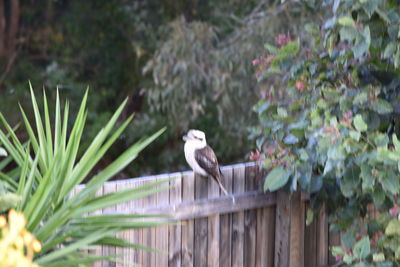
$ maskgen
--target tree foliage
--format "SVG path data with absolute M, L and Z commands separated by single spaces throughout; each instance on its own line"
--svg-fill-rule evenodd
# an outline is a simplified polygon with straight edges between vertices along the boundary
M 62 0 L 56 1 L 40 0 L 35 2 L 20 2 L 20 21 L 16 46 L 17 55 L 12 67 L 0 87 L 0 107 L 9 121 L 18 122 L 16 108 L 18 102 L 29 103 L 29 93 L 26 88 L 28 78 L 35 87 L 58 88 L 61 95 L 71 100 L 72 110 L 76 110 L 87 85 L 95 92 L 89 104 L 88 124 L 90 128 L 83 140 L 83 148 L 98 131 L 112 112 L 126 96 L 131 96 L 122 115 L 126 119 L 133 111 L 137 114 L 134 127 L 129 127 L 126 135 L 121 136 L 116 147 L 110 155 L 115 157 L 118 150 L 124 149 L 130 142 L 163 126 L 169 126 L 166 134 L 144 155 L 147 159 L 141 159 L 130 168 L 128 175 L 139 175 L 136 166 L 142 166 L 140 173 L 187 169 L 182 152 L 181 134 L 189 128 L 200 128 L 208 132 L 208 140 L 218 152 L 223 164 L 244 159 L 249 142 L 245 130 L 255 118 L 250 109 L 257 97 L 257 85 L 252 76 L 251 59 L 256 56 L 264 41 L 268 40 L 278 28 L 290 24 L 290 20 L 279 19 L 279 15 L 285 17 L 284 10 L 269 9 L 269 5 L 276 5 L 277 1 L 240 1 L 234 0 L 212 1 L 132 1 Z M 56 99 L 56 91 L 49 88 L 48 99 Z M 153 164 L 147 164 L 154 153 L 160 156 L 152 159 Z
M 334 255 L 348 265 L 357 264 L 375 264 L 379 266 L 391 266 L 399 261 L 398 241 L 400 236 L 396 229 L 398 224 L 398 195 L 400 190 L 399 125 L 398 93 L 400 89 L 399 53 L 399 7 L 397 1 L 383 0 L 347 0 L 343 1 L 325 1 L 314 8 L 326 10 L 328 3 L 332 12 L 321 11 L 325 16 L 322 24 L 318 24 L 310 17 L 309 23 L 304 25 L 304 36 L 282 35 L 278 37 L 276 45 L 265 44 L 266 53 L 255 62 L 264 97 L 254 108 L 259 117 L 259 124 L 251 130 L 257 138 L 257 146 L 264 154 L 263 167 L 272 170 L 266 178 L 265 186 L 267 190 L 276 190 L 284 185 L 291 190 L 301 189 L 311 192 L 313 207 L 317 209 L 323 202 L 327 203 L 332 231 L 343 230 L 342 246 L 333 249 Z M 374 204 L 381 212 L 377 219 L 367 212 L 368 204 Z

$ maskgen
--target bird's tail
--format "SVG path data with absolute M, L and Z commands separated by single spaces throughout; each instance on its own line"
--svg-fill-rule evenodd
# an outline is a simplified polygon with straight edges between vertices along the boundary
M 228 196 L 229 195 L 227 191 L 220 181 L 217 180 L 218 183 L 221 189 L 224 193 L 224 194 Z M 232 194 L 232 199 L 233 203 L 235 203 L 235 199 L 233 195 Z

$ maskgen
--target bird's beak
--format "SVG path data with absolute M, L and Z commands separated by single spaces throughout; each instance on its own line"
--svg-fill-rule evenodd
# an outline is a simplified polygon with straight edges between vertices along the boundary
M 182 138 L 184 142 L 185 140 L 185 142 L 189 139 L 187 135 L 184 135 Z

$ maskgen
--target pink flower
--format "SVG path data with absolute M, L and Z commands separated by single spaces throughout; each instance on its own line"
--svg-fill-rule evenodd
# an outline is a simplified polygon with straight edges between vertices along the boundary
M 291 41 L 290 35 L 288 34 L 289 35 L 283 34 L 279 34 L 275 39 L 275 41 L 278 47 L 281 47 L 285 45 L 289 42 Z
M 343 259 L 344 255 L 337 255 L 336 257 L 335 255 L 335 260 L 338 261 L 344 260 Z
M 249 158 L 250 156 L 250 160 L 254 161 L 258 161 L 260 159 L 261 155 L 260 151 L 259 151 L 257 148 L 255 152 L 251 152 Z
M 254 59 L 252 62 L 253 66 L 258 66 L 256 65 L 260 64 L 260 59 Z
M 394 207 L 389 210 L 390 215 L 394 217 L 397 216 L 400 210 L 400 207 L 397 205 L 394 206 Z
M 305 91 L 306 87 L 306 86 L 304 82 L 298 80 L 297 82 L 296 80 L 295 86 L 301 93 Z

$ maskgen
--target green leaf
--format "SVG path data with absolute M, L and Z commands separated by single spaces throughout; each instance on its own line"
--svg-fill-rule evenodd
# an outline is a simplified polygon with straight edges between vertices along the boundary
M 386 147 L 389 141 L 389 139 L 387 135 L 388 134 L 384 134 L 380 133 L 376 135 L 373 140 L 374 140 L 374 142 L 377 146 L 382 147 Z
M 291 174 L 291 172 L 287 170 L 280 166 L 278 166 L 269 172 L 266 178 L 264 185 L 264 191 L 275 191 L 279 189 L 284 186 L 287 182 Z
M 375 182 L 375 178 L 372 174 L 372 168 L 369 164 L 363 163 L 361 166 L 361 174 L 360 174 L 362 181 L 362 187 L 363 191 L 365 191 L 372 190 L 374 186 Z
M 395 150 L 398 152 L 400 152 L 400 141 L 398 139 L 396 134 L 393 134 L 392 136 L 392 140 L 395 147 Z
M 357 28 L 349 27 L 342 27 L 339 32 L 340 36 L 340 38 L 344 41 L 349 41 L 347 42 L 352 43 L 355 39 L 357 37 L 358 33 L 356 29 Z
M 400 187 L 399 176 L 397 176 L 394 172 L 388 171 L 384 172 L 383 173 L 379 180 L 382 186 L 385 191 L 389 192 L 394 195 L 399 193 L 400 191 Z
M 354 245 L 356 241 L 354 236 L 354 232 L 351 230 L 347 230 L 342 236 L 341 241 L 342 239 L 342 243 L 345 247 L 350 249 L 353 248 Z
M 360 137 L 361 137 L 361 133 L 357 131 L 350 131 L 349 134 L 349 136 L 353 139 L 357 141 L 359 141 Z
M 342 179 L 340 181 L 340 188 L 344 196 L 349 198 L 350 197 L 355 193 L 359 186 L 360 178 L 360 169 L 356 166 L 352 166 L 348 168 L 347 168 L 344 174 Z
M 353 250 L 354 257 L 355 257 L 361 260 L 365 259 L 369 254 L 370 252 L 370 242 L 369 237 L 364 237 L 356 243 Z
M 279 54 L 279 49 L 276 47 L 268 43 L 266 43 L 265 42 L 264 47 L 269 53 L 277 55 L 275 54 Z
M 350 17 L 342 17 L 338 19 L 338 23 L 343 26 L 354 27 L 355 27 L 355 23 L 353 19 Z
M 363 57 L 366 53 L 368 53 L 371 41 L 370 32 L 369 26 L 365 26 L 362 32 L 359 33 L 356 37 L 355 43 L 354 44 L 352 48 L 353 53 L 355 58 L 359 58 Z
M 399 237 L 400 237 L 400 221 L 396 218 L 397 219 L 392 219 L 388 224 L 385 230 L 385 234 L 389 236 L 391 236 L 395 235 Z
M 383 54 L 383 58 L 391 58 L 395 52 L 396 50 L 396 46 L 394 42 L 390 42 L 386 47 Z
M 19 203 L 21 201 L 22 197 L 16 194 L 12 193 L 5 193 L 7 194 L 0 195 L 0 212 L 4 212 L 8 210 L 13 208 L 15 209 Z
M 312 222 L 314 217 L 314 213 L 312 209 L 310 208 L 307 209 L 306 221 L 306 225 L 309 226 Z
M 360 105 L 366 103 L 368 100 L 368 94 L 366 92 L 362 92 L 358 94 L 354 97 L 353 102 L 354 105 Z
M 385 260 L 385 255 L 382 253 L 374 253 L 373 256 L 373 262 L 381 262 Z
M 362 132 L 367 130 L 367 125 L 364 121 L 361 115 L 359 114 L 358 114 L 354 117 L 353 121 L 354 125 L 357 130 L 357 131 Z
M 378 7 L 380 0 L 363 0 L 362 2 L 361 0 L 362 6 L 364 10 L 367 14 L 369 18 L 371 17 Z
M 332 251 L 332 255 L 335 256 L 344 255 L 345 253 L 344 249 L 342 247 L 338 246 L 332 246 L 331 251 Z
M 375 205 L 380 206 L 384 203 L 385 198 L 385 194 L 383 190 L 382 190 L 380 186 L 379 187 L 375 187 L 373 192 L 372 194 L 373 200 L 375 204 Z
M 308 23 L 304 26 L 306 31 L 306 32 L 312 35 L 315 35 L 319 33 L 319 28 L 317 24 L 313 23 Z
M 393 112 L 393 108 L 391 104 L 385 100 L 383 99 L 378 98 L 377 100 L 372 102 L 371 104 L 371 108 L 375 111 L 380 114 L 388 114 Z

